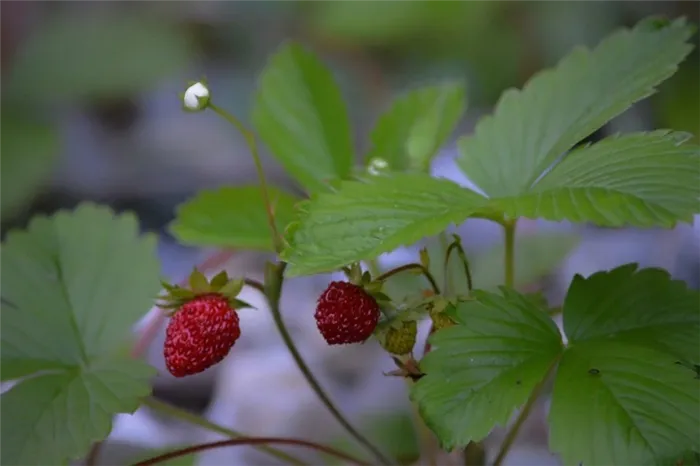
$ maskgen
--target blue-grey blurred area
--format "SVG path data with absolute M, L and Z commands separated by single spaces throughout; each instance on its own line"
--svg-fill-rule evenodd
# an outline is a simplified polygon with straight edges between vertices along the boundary
M 285 40 L 298 40 L 320 55 L 333 69 L 349 103 L 358 149 L 367 147 L 366 133 L 394 95 L 409 87 L 454 78 L 468 82 L 469 109 L 454 137 L 470 131 L 478 117 L 491 111 L 503 89 L 521 85 L 540 68 L 553 65 L 575 45 L 593 45 L 617 27 L 630 26 L 647 15 L 685 16 L 697 23 L 700 19 L 696 2 L 670 1 L 652 2 L 290 1 L 64 2 L 3 1 L 0 5 L 2 26 L 1 205 L 2 232 L 25 226 L 30 217 L 91 200 L 138 213 L 144 230 L 159 232 L 163 274 L 177 281 L 211 252 L 179 245 L 166 229 L 177 205 L 199 190 L 227 184 L 250 183 L 255 177 L 252 160 L 240 136 L 214 113 L 184 113 L 179 98 L 188 80 L 207 77 L 216 103 L 248 122 L 257 76 L 271 53 Z M 231 428 L 253 435 L 298 437 L 333 443 L 340 447 L 361 452 L 345 438 L 337 423 L 323 408 L 286 351 L 262 300 L 248 289 L 242 297 L 261 309 L 241 316 L 243 336 L 224 363 L 196 377 L 176 381 L 164 371 L 161 349 L 163 329 L 148 352 L 149 361 L 162 371 L 154 383 L 155 395 Z M 300 349 L 323 384 L 350 419 L 392 453 L 408 461 L 415 460 L 421 439 L 403 380 L 382 375 L 394 367 L 374 342 L 347 348 L 327 348 L 313 324 L 314 301 L 331 277 L 321 276 L 289 281 L 282 302 L 283 312 Z M 672 230 L 601 229 L 593 226 L 524 221 L 519 227 L 517 275 L 521 289 L 543 290 L 555 306 L 562 299 L 571 277 L 630 262 L 662 267 L 694 287 L 700 287 L 700 228 L 684 225 Z M 662 85 L 660 93 L 637 105 L 589 138 L 591 142 L 616 132 L 664 127 L 700 134 L 700 62 L 697 48 L 674 77 Z M 103 446 L 98 464 L 120 465 L 168 448 L 219 439 L 216 435 L 171 420 L 144 408 L 132 416 L 116 416 L 113 434 Z M 471 220 L 457 229 L 475 264 L 475 284 L 487 288 L 499 284 L 503 252 L 500 228 L 486 222 Z M 560 461 L 546 450 L 545 402 L 517 441 L 505 463 L 555 465 Z M 190 457 L 188 465 L 269 465 L 274 459 L 247 448 L 227 448 Z M 264 255 L 241 251 L 226 265 L 231 272 L 261 278 Z M 457 151 L 453 139 L 435 159 L 434 173 L 469 185 L 452 161 Z M 299 189 L 267 153 L 264 164 L 272 183 L 294 192 Z M 415 258 L 417 249 L 408 248 L 381 258 L 384 266 Z M 500 427 L 485 441 L 491 452 L 504 438 Z M 333 464 L 329 459 L 308 455 L 309 462 Z M 412 284 L 396 284 L 396 293 L 405 292 Z M 439 464 L 459 464 L 446 454 Z

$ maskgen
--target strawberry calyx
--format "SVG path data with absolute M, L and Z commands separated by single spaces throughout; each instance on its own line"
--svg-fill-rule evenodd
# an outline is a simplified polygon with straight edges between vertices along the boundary
M 374 298 L 383 310 L 392 302 L 391 298 L 383 292 L 383 282 L 374 280 L 368 270 L 363 272 L 360 264 L 356 262 L 351 265 L 350 267 L 345 269 L 346 275 L 350 283 L 360 287 L 369 295 Z
M 210 280 L 201 272 L 195 267 L 188 280 L 188 285 L 184 287 L 162 281 L 161 283 L 165 290 L 165 294 L 158 297 L 159 301 L 158 306 L 166 311 L 168 315 L 172 315 L 185 304 L 201 297 L 215 295 L 224 297 L 228 301 L 230 308 L 238 310 L 245 308 L 252 308 L 253 306 L 237 298 L 246 282 L 242 279 L 231 279 L 225 270 L 216 275 Z

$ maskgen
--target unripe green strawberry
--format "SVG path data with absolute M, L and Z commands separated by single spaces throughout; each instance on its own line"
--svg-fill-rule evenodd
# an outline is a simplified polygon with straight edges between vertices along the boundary
M 412 351 L 416 341 L 417 329 L 417 322 L 414 320 L 410 321 L 401 322 L 401 327 L 397 328 L 392 327 L 387 330 L 384 338 L 380 340 L 381 345 L 387 352 L 398 355 L 404 355 L 409 353 Z
M 437 331 L 438 330 L 450 327 L 456 324 L 448 315 L 441 311 L 439 312 L 432 310 L 430 313 L 430 317 L 432 321 L 434 329 Z

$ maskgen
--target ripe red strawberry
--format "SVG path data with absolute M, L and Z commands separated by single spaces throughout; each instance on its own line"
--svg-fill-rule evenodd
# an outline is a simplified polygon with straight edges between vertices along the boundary
M 380 309 L 376 299 L 366 292 L 362 287 L 348 282 L 338 281 L 332 281 L 318 300 L 315 316 L 318 328 L 320 332 L 329 345 L 335 345 L 357 343 L 367 340 L 372 334 L 377 325 L 380 315 Z
M 235 310 L 231 307 L 227 298 L 219 294 L 201 295 L 186 303 L 174 314 L 167 327 L 164 348 L 164 355 L 167 369 L 174 377 L 182 377 L 199 373 L 220 362 L 229 352 L 240 335 L 239 318 Z
M 196 269 L 190 277 L 190 289 L 164 284 L 167 294 L 159 305 L 163 308 L 174 310 L 167 328 L 164 346 L 164 356 L 167 369 L 174 377 L 182 377 L 199 373 L 218 363 L 226 357 L 240 335 L 239 318 L 235 308 L 247 307 L 246 303 L 235 299 L 244 284 L 241 280 L 229 280 L 225 272 L 218 275 L 210 282 Z

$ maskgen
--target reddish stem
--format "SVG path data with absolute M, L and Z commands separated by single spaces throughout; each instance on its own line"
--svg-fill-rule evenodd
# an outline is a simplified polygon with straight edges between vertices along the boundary
M 134 464 L 133 466 L 145 466 L 154 465 L 175 458 L 207 450 L 231 446 L 248 445 L 279 444 L 277 445 L 292 445 L 309 448 L 338 458 L 360 466 L 368 466 L 369 464 L 336 449 L 312 442 L 298 439 L 286 438 L 262 437 L 258 438 L 238 438 L 196 445 L 169 452 Z

